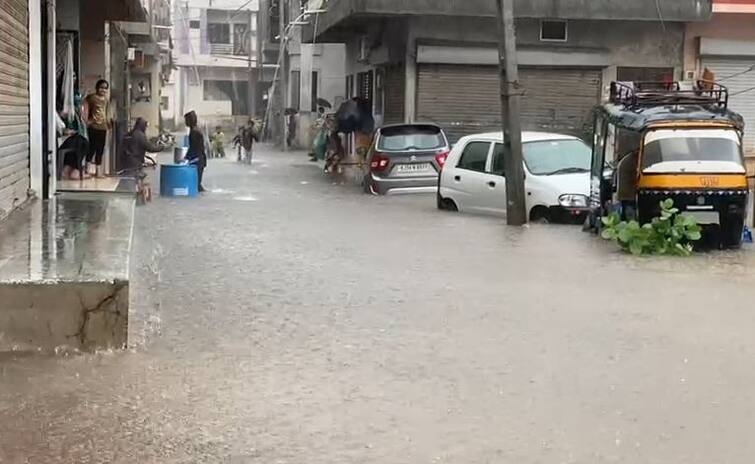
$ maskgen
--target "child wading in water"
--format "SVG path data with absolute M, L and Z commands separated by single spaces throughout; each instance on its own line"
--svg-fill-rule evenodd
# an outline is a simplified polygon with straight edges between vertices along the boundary
M 225 143 L 225 137 L 223 132 L 221 126 L 216 126 L 216 132 L 211 136 L 212 148 L 212 156 L 216 158 L 221 157 L 225 157 L 224 145 Z

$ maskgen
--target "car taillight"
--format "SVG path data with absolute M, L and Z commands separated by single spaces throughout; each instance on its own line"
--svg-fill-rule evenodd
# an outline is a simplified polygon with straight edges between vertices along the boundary
M 449 152 L 443 152 L 436 155 L 435 158 L 438 164 L 441 169 L 444 167 L 448 156 L 449 156 Z
M 380 172 L 385 171 L 388 166 L 390 161 L 388 157 L 380 153 L 374 153 L 372 157 L 370 167 L 373 172 Z

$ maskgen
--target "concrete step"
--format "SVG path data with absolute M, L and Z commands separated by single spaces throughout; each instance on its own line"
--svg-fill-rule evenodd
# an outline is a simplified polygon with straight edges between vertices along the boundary
M 53 351 L 61 347 L 89 350 L 101 348 L 123 348 L 127 343 L 129 296 L 129 266 L 135 202 L 132 196 L 80 193 L 64 193 L 49 201 L 38 201 L 12 215 L 0 224 L 0 351 Z

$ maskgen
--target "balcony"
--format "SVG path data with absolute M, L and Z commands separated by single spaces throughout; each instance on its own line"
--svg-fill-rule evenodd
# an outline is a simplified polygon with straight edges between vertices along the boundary
M 240 56 L 249 56 L 248 47 L 244 44 L 245 45 L 240 44 L 236 45 L 235 44 L 215 43 L 210 43 L 210 54 L 213 55 Z
M 380 17 L 418 16 L 451 17 L 496 17 L 496 2 L 489 0 L 348 0 L 330 0 L 327 5 L 327 13 L 321 14 L 318 22 L 317 41 L 341 41 L 345 37 L 349 37 L 354 28 L 370 22 L 371 18 Z M 571 19 L 651 21 L 659 21 L 658 5 L 655 0 L 608 0 L 594 1 L 576 0 L 515 0 L 515 13 L 518 18 L 548 18 Z M 666 22 L 681 22 L 704 21 L 710 19 L 712 8 L 711 0 L 667 0 L 660 3 L 661 15 Z M 312 41 L 314 33 L 313 26 L 304 26 L 304 41 Z

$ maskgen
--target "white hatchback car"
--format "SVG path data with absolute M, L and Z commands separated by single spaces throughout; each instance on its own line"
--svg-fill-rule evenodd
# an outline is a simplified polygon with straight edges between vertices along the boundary
M 522 132 L 526 204 L 530 221 L 573 220 L 583 219 L 587 213 L 590 188 L 590 175 L 592 151 L 581 139 L 569 135 L 533 132 Z M 506 190 L 503 157 L 502 132 L 466 136 L 460 139 L 449 154 L 439 179 L 437 199 L 438 208 L 442 209 L 502 215 L 506 213 Z

